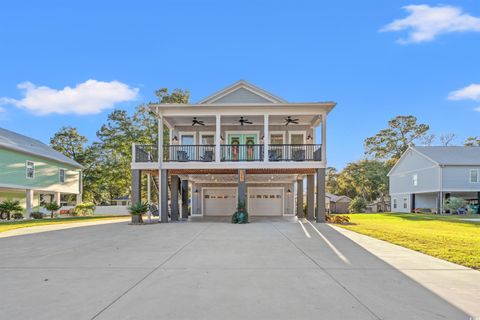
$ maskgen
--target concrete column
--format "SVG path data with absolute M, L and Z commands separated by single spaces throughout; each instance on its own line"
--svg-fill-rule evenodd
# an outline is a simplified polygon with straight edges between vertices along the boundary
M 304 196 L 303 179 L 304 178 L 297 180 L 297 207 L 296 211 L 298 219 L 299 218 L 303 218 L 305 217 L 303 209 L 303 205 L 304 201 L 303 200 Z
M 315 216 L 315 176 L 313 175 L 308 175 L 307 178 L 307 219 L 310 220 L 314 220 Z
M 163 115 L 159 115 L 158 122 L 158 161 L 161 169 L 161 165 L 163 162 L 163 139 L 164 141 L 163 128 L 164 126 Z
M 265 114 L 264 117 L 264 156 L 263 161 L 268 162 L 269 160 L 269 146 L 270 142 L 269 129 L 269 115 Z
M 246 170 L 244 169 L 239 169 L 238 172 L 238 202 L 244 204 L 245 208 L 247 208 L 247 205 L 246 200 L 247 202 L 246 195 Z
M 442 214 L 443 212 L 443 192 L 438 192 L 437 195 L 437 214 Z
M 168 174 L 166 169 L 160 169 L 159 172 L 159 222 L 164 223 L 168 222 Z
M 220 147 L 221 141 L 221 117 L 218 113 L 216 116 L 216 124 L 215 143 L 215 162 L 220 162 L 221 160 L 221 145 Z
M 188 180 L 182 180 L 181 183 L 181 200 L 182 208 L 181 213 L 182 219 L 188 219 L 189 212 L 188 211 Z
M 60 205 L 61 199 L 61 193 L 59 192 L 55 192 L 53 196 L 53 202 L 54 202 L 58 205 Z
M 27 189 L 26 192 L 26 214 L 24 218 L 29 218 L 31 213 L 33 210 L 33 205 L 34 191 L 30 189 Z
M 171 183 L 170 188 L 171 198 L 170 196 L 171 202 L 171 220 L 174 221 L 178 221 L 179 217 L 179 211 L 178 200 L 179 188 L 180 180 L 178 176 L 176 175 L 172 175 L 171 178 Z
M 141 170 L 132 170 L 132 182 L 131 193 L 131 197 L 132 205 L 136 203 L 141 202 Z
M 320 168 L 318 169 L 317 170 L 317 180 L 317 195 L 316 201 L 317 199 L 316 214 L 316 221 L 317 223 L 321 223 L 326 221 L 325 210 L 326 212 L 325 201 L 325 168 Z

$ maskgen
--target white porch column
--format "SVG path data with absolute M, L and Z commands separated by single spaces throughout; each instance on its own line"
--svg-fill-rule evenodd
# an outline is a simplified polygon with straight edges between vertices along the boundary
M 216 124 L 215 143 L 215 162 L 220 162 L 221 160 L 221 146 L 220 148 L 221 140 L 221 117 L 218 113 L 216 116 Z
M 81 204 L 83 200 L 82 193 L 80 193 L 76 195 L 76 203 L 77 205 Z
M 265 113 L 264 118 L 264 157 L 263 161 L 268 162 L 269 160 L 269 146 L 270 142 L 269 138 L 269 115 Z
M 164 115 L 160 114 L 158 120 L 158 161 L 160 166 L 162 162 L 163 163 L 163 143 L 164 138 L 163 129 L 164 125 L 163 120 L 163 116 Z
M 321 129 L 322 131 L 321 139 L 322 143 L 321 150 L 321 160 L 325 165 L 325 167 L 327 162 L 326 155 L 326 114 L 323 114 L 321 123 L 322 123 Z
M 31 213 L 33 210 L 33 205 L 34 191 L 31 189 L 26 189 L 26 214 L 24 218 L 29 218 Z

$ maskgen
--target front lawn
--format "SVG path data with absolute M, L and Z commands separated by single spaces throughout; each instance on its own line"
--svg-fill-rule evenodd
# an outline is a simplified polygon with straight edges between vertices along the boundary
M 349 214 L 351 225 L 339 225 L 340 227 L 383 240 L 408 248 L 458 264 L 480 270 L 480 215 L 456 216 L 425 214 L 384 213 L 380 214 Z M 471 219 L 478 218 L 478 222 L 461 221 L 466 218 Z
M 74 223 L 99 220 L 113 219 L 121 217 L 126 217 L 124 216 L 82 216 L 80 217 L 57 218 L 51 219 L 25 220 L 15 221 L 4 221 L 0 222 L 0 232 L 4 232 L 10 230 L 21 228 L 37 226 L 45 225 L 58 224 Z

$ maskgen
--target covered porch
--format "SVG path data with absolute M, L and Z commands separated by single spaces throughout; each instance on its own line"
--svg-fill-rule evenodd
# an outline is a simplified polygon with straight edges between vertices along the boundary
M 199 169 L 143 170 L 132 170 L 132 203 L 144 201 L 154 205 L 158 204 L 159 222 L 177 221 L 182 219 L 210 217 L 230 217 L 236 210 L 238 203 L 243 203 L 251 217 L 303 217 L 320 222 L 325 222 L 325 169 L 308 169 Z

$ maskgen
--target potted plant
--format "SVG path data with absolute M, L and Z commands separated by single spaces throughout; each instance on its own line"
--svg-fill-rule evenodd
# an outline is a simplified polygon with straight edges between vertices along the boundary
M 20 202 L 17 200 L 6 200 L 0 203 L 0 213 L 3 219 L 4 214 L 9 221 L 11 217 L 11 214 L 21 213 L 24 209 L 20 206 Z
M 61 208 L 61 205 L 58 204 L 54 202 L 48 202 L 50 203 L 46 203 L 42 206 L 47 210 L 50 211 L 51 215 L 51 219 L 52 218 L 54 217 L 54 213 Z
M 132 219 L 132 223 L 136 224 L 143 223 L 143 214 L 147 213 L 149 209 L 148 205 L 149 204 L 145 203 L 138 202 L 133 204 L 128 208 L 130 214 L 131 214 Z
M 233 214 L 232 219 L 232 223 L 239 224 L 249 223 L 248 222 L 248 213 L 243 202 L 239 201 L 237 207 L 237 211 Z

